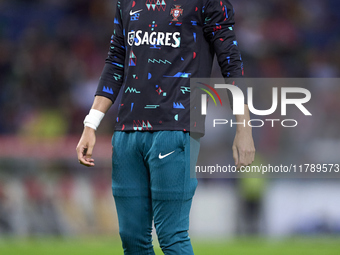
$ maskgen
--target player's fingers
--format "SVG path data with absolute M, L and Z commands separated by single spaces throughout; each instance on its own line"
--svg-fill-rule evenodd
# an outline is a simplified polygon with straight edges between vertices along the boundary
M 246 151 L 245 161 L 245 165 L 247 166 L 252 164 L 251 163 L 253 162 L 253 155 L 252 151 L 248 150 L 250 151 Z
M 245 166 L 247 162 L 247 155 L 245 149 L 240 148 L 238 149 L 239 159 L 239 165 L 241 166 Z
M 81 160 L 83 158 L 85 149 L 85 146 L 82 145 L 78 145 L 76 149 L 77 153 L 78 160 Z
M 92 159 L 92 154 L 94 146 L 95 145 L 89 145 L 85 153 L 85 157 L 84 157 L 87 163 L 87 166 L 94 166 L 94 159 Z
M 88 162 L 82 152 L 79 154 L 82 156 L 78 157 L 78 159 L 79 163 L 86 166 L 90 166 L 90 163 L 92 162 Z
M 255 148 L 252 152 L 251 159 L 251 163 L 253 163 L 255 159 Z
M 79 163 L 85 166 L 90 167 L 91 167 L 95 165 L 93 161 L 92 162 L 88 162 L 85 158 L 80 160 L 79 159 Z
M 249 165 L 251 162 L 251 152 L 249 150 L 245 150 L 244 155 L 244 162 L 243 162 L 245 166 Z
M 89 161 L 88 163 L 85 158 L 82 158 L 78 160 L 80 164 L 85 165 L 85 166 L 89 165 Z
M 84 155 L 85 154 L 86 154 L 87 149 L 85 149 L 84 153 L 83 151 L 83 156 L 81 158 L 79 161 L 79 163 L 85 166 L 89 167 L 94 166 L 94 159 L 90 158 L 87 158 L 86 155 Z
M 254 162 L 255 156 L 255 148 L 253 147 L 251 148 L 250 148 L 248 152 L 249 156 L 249 158 L 248 165 L 252 164 Z
M 83 145 L 78 145 L 76 149 L 77 153 L 78 161 L 79 163 L 85 166 L 94 166 L 94 160 L 92 159 L 87 160 L 85 156 L 86 152 L 87 152 L 87 148 Z
M 89 159 L 92 157 L 92 153 L 93 151 L 94 145 L 89 145 L 87 148 L 86 153 L 85 151 L 85 156 L 88 160 Z
M 236 166 L 238 166 L 239 162 L 239 160 L 238 151 L 236 146 L 233 146 L 232 148 L 233 154 L 233 158 Z

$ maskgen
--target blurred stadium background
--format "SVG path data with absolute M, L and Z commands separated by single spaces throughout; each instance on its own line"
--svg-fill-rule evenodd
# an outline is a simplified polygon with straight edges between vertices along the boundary
M 82 122 L 90 107 L 107 52 L 112 31 L 116 0 L 7 0 L 1 0 L 0 5 L 0 254 L 94 254 L 121 254 L 115 210 L 110 188 L 110 143 L 117 107 L 112 108 L 98 130 L 98 138 L 94 154 L 97 164 L 93 170 L 79 166 L 76 156 L 75 149 L 83 127 Z M 192 210 L 191 231 L 197 254 L 338 254 L 340 247 L 340 180 L 278 179 L 205 179 L 200 181 Z M 340 2 L 336 0 L 233 0 L 236 13 L 236 31 L 243 58 L 247 77 L 302 77 L 329 78 L 340 77 Z M 254 133 L 258 160 L 267 161 L 275 159 L 281 163 L 289 162 L 289 157 L 279 157 L 287 150 L 301 160 L 316 157 L 325 162 L 339 163 L 340 139 L 340 86 L 311 86 L 312 95 L 318 95 L 313 109 L 322 113 L 318 123 L 328 124 L 310 125 L 306 123 L 296 132 L 288 134 L 275 129 L 257 129 Z M 312 133 L 315 151 L 305 150 L 310 144 L 303 144 Z M 212 76 L 219 77 L 219 67 L 215 64 Z M 288 146 L 288 141 L 296 141 L 297 147 Z

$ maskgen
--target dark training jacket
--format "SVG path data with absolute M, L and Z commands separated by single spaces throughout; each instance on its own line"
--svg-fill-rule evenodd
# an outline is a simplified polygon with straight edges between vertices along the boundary
M 124 131 L 146 131 L 173 130 L 190 131 L 190 78 L 210 78 L 214 54 L 216 55 L 224 78 L 235 78 L 243 76 L 243 65 L 234 31 L 234 11 L 231 3 L 227 0 L 120 0 L 117 4 L 116 14 L 114 20 L 114 32 L 111 38 L 110 50 L 98 86 L 96 95 L 107 97 L 114 102 L 120 90 L 123 89 L 123 93 L 115 130 Z M 204 134 L 204 125 L 195 131 Z

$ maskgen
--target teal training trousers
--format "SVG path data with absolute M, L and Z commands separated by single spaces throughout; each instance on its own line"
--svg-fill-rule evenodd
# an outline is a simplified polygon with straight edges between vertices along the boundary
M 189 216 L 192 200 L 197 184 L 197 179 L 193 178 L 199 150 L 199 138 L 195 138 L 187 132 L 179 131 L 131 132 L 115 131 L 112 140 L 113 151 L 112 158 L 112 189 L 116 205 L 119 223 L 119 231 L 125 255 L 139 255 L 154 254 L 151 233 L 153 219 L 160 246 L 165 255 L 190 255 L 194 254 L 188 234 L 189 224 Z

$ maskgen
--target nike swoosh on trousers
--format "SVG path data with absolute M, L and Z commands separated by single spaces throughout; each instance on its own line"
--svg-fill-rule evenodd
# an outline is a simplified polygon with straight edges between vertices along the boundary
M 161 152 L 159 155 L 159 159 L 162 159 L 170 155 L 176 151 L 173 151 L 169 153 L 164 155 L 161 155 Z

